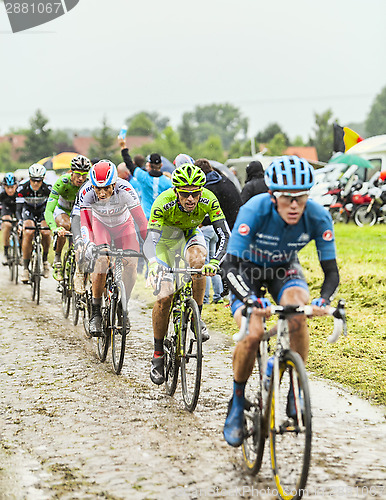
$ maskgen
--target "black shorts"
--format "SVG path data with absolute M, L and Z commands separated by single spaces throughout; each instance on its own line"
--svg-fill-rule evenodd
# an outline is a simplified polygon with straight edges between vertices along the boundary
M 37 210 L 32 210 L 29 208 L 23 207 L 22 212 L 22 219 L 23 221 L 28 220 L 32 220 L 37 219 L 38 222 L 43 222 L 41 221 L 45 220 L 44 214 L 45 212 L 45 207 L 41 209 Z
M 298 286 L 308 291 L 308 286 L 301 266 L 298 260 L 294 260 L 286 264 L 276 267 L 262 267 L 252 263 L 244 263 L 240 264 L 240 274 L 245 282 L 249 285 L 256 296 L 260 298 L 262 288 L 267 289 L 276 303 L 279 303 L 284 290 L 293 286 Z M 231 293 L 231 305 L 233 314 L 243 303 Z
M 1 210 L 1 217 L 8 216 L 12 216 L 10 217 L 15 218 L 15 207 L 10 206 L 8 205 L 4 205 L 3 203 Z

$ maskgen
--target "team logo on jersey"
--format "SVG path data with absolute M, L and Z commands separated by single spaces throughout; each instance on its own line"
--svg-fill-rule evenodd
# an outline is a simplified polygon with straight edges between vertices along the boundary
M 333 237 L 333 234 L 331 230 L 328 230 L 324 231 L 324 232 L 322 236 L 323 240 L 328 241 L 332 241 Z
M 244 223 L 239 225 L 238 231 L 240 235 L 244 236 L 248 235 L 250 231 L 250 227 L 246 224 Z
M 307 233 L 303 233 L 299 236 L 298 241 L 301 242 L 308 242 L 310 238 L 308 234 Z

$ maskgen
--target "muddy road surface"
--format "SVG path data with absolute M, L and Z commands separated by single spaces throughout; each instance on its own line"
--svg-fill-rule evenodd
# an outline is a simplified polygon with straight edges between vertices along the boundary
M 7 273 L 3 268 L 0 278 L 0 319 L 1 323 L 0 366 L 0 499 L 32 500 L 55 499 L 118 499 L 275 498 L 267 449 L 262 468 L 257 477 L 251 478 L 243 469 L 240 450 L 231 449 L 222 438 L 222 428 L 232 384 L 231 359 L 232 341 L 224 335 L 214 332 L 204 347 L 203 379 L 200 399 L 194 415 L 184 411 L 179 386 L 175 398 L 166 397 L 163 387 L 154 387 L 149 378 L 149 365 L 152 352 L 150 309 L 133 300 L 131 314 L 132 329 L 122 374 L 118 377 L 112 371 L 110 355 L 103 365 L 96 357 L 95 341 L 86 339 L 81 326 L 74 327 L 70 320 L 63 319 L 55 283 L 51 278 L 42 282 L 42 303 L 38 307 L 31 302 L 29 286 L 9 284 Z M 373 407 L 341 388 L 311 377 L 314 434 L 311 466 L 305 498 L 386 498 L 386 427 L 383 409 Z

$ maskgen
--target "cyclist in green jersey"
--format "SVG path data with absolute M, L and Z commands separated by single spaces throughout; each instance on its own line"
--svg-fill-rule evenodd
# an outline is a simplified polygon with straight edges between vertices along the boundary
M 71 229 L 70 213 L 79 189 L 85 181 L 92 164 L 89 159 L 82 155 L 78 155 L 72 159 L 70 166 L 72 172 L 63 174 L 55 183 L 50 194 L 45 211 L 45 219 L 53 233 L 58 233 L 57 247 L 55 251 L 53 276 L 56 281 L 63 281 L 63 273 L 61 259 L 61 253 L 66 240 L 65 236 Z
M 193 295 L 201 313 L 204 296 L 206 281 L 204 276 L 214 276 L 218 270 L 220 262 L 224 258 L 229 237 L 229 231 L 227 223 L 216 196 L 210 191 L 203 187 L 206 181 L 205 175 L 200 168 L 186 162 L 173 172 L 172 179 L 173 187 L 160 194 L 153 204 L 148 224 L 148 231 L 144 246 L 144 251 L 149 260 L 149 276 L 151 280 L 161 271 L 163 266 L 174 267 L 174 255 L 181 254 L 192 268 L 201 268 L 202 275 L 193 275 Z M 154 339 L 154 353 L 150 375 L 151 380 L 158 385 L 164 383 L 164 359 L 163 340 L 167 331 L 169 319 L 169 313 L 173 291 L 173 276 L 165 273 L 161 282 L 161 288 L 153 309 L 152 316 Z M 218 241 L 215 256 L 205 265 L 205 259 L 207 250 L 204 237 L 199 227 L 206 215 L 208 216 L 218 236 Z M 209 336 L 205 323 L 201 320 L 203 341 L 208 340 Z M 156 255 L 154 258 L 154 246 Z

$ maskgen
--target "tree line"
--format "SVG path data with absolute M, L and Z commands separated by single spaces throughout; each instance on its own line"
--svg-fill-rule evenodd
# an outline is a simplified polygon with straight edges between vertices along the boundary
M 333 153 L 333 123 L 337 121 L 331 109 L 318 113 L 314 112 L 314 125 L 310 135 L 306 141 L 300 136 L 291 139 L 278 123 L 270 123 L 263 130 L 256 133 L 252 139 L 248 138 L 249 121 L 237 107 L 229 103 L 222 103 L 195 107 L 193 111 L 184 113 L 180 124 L 174 129 L 170 124 L 170 119 L 155 112 L 142 111 L 127 118 L 125 122 L 128 128 L 127 136 L 147 136 L 151 140 L 139 148 L 133 149 L 132 153 L 145 155 L 155 151 L 171 160 L 180 152 L 185 152 L 194 157 L 204 157 L 223 162 L 228 158 L 233 158 L 251 154 L 252 141 L 257 152 L 263 144 L 268 155 L 281 155 L 288 146 L 315 146 L 320 161 L 328 161 Z M 29 128 L 13 130 L 9 133 L 20 133 L 26 136 L 25 146 L 20 150 L 21 155 L 18 162 L 11 161 L 11 145 L 7 143 L 0 144 L 0 170 L 5 171 L 20 168 L 42 158 L 66 151 L 73 151 L 72 141 L 75 135 L 91 135 L 95 140 L 88 153 L 89 157 L 109 158 L 116 162 L 120 162 L 120 156 L 117 150 L 117 130 L 112 128 L 104 116 L 99 129 L 80 131 L 66 129 L 54 130 L 49 127 L 49 119 L 38 109 L 30 119 Z M 363 123 L 345 124 L 365 137 L 386 133 L 386 85 L 374 100 L 367 117 Z

